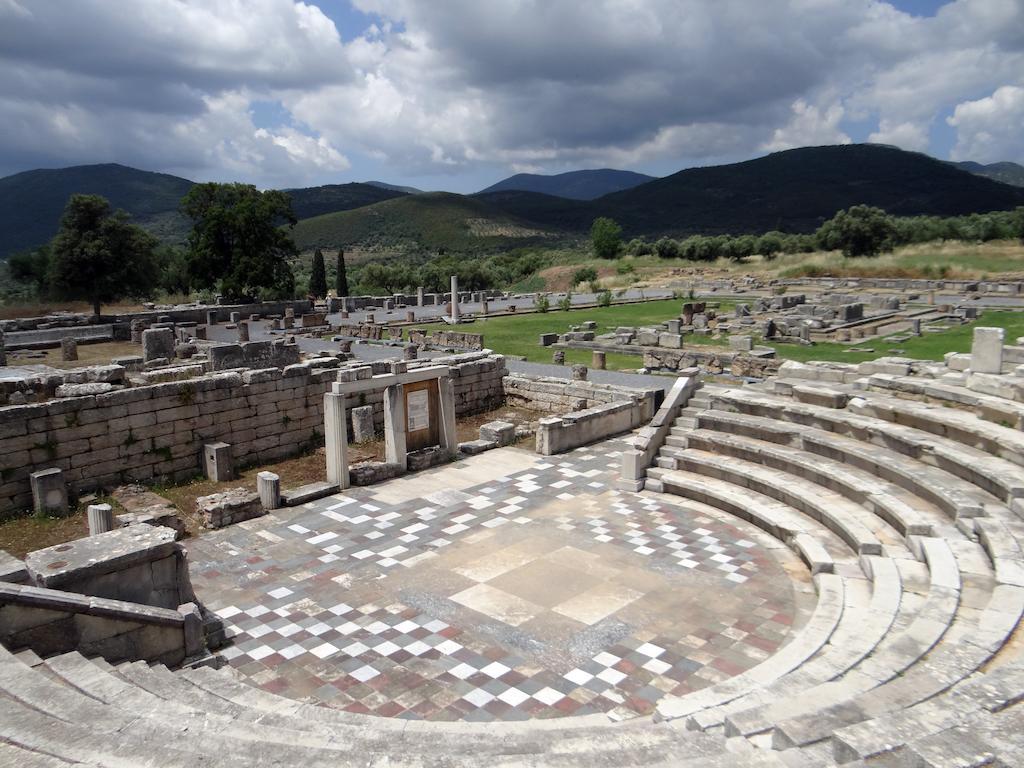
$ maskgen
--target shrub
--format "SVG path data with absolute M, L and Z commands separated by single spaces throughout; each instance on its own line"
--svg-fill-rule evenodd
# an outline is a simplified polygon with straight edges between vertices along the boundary
M 599 294 L 597 301 L 599 306 L 606 307 L 610 306 L 612 302 L 612 294 L 610 290 L 606 290 Z
M 542 294 L 537 297 L 535 305 L 538 312 L 545 313 L 549 311 L 550 307 L 550 302 L 549 298 L 546 294 Z
M 572 297 L 571 291 L 566 293 L 565 297 L 559 300 L 558 305 L 560 310 L 565 311 L 570 311 L 572 303 L 571 301 Z

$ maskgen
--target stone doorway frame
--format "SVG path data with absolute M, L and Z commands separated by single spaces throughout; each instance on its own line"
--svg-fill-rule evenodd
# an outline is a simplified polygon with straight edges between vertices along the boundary
M 324 393 L 324 414 L 327 481 L 344 489 L 350 487 L 348 459 L 347 416 L 345 405 L 347 399 L 362 392 L 384 389 L 384 414 L 385 462 L 399 464 L 403 473 L 407 465 L 407 418 L 405 398 L 405 385 L 433 380 L 437 381 L 439 424 L 439 446 L 450 456 L 454 456 L 457 450 L 454 388 L 449 366 L 439 365 L 408 370 L 405 362 L 392 362 L 390 373 L 373 375 L 371 365 L 340 370 L 330 392 Z

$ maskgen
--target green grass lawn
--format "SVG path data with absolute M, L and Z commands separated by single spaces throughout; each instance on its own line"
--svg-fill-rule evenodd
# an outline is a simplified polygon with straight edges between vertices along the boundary
M 554 309 L 546 313 L 534 313 L 512 316 L 481 319 L 459 326 L 459 330 L 483 334 L 485 346 L 499 353 L 522 356 L 532 362 L 551 363 L 553 349 L 539 346 L 539 336 L 544 333 L 566 333 L 571 325 L 578 325 L 586 321 L 595 321 L 598 334 L 609 332 L 619 326 L 636 326 L 657 324 L 678 316 L 685 299 L 667 299 L 666 300 L 566 311 Z M 609 370 L 634 369 L 642 366 L 642 356 L 609 353 L 605 361 Z M 566 350 L 566 363 L 581 363 L 589 365 L 591 361 L 591 350 Z M 718 311 L 722 313 L 731 311 L 732 303 L 720 302 Z M 696 299 L 712 302 L 717 301 L 713 299 Z
M 483 334 L 485 346 L 503 354 L 522 356 L 530 362 L 551 363 L 553 349 L 539 346 L 539 334 L 568 332 L 569 326 L 592 320 L 598 325 L 597 334 L 605 333 L 619 326 L 653 325 L 677 316 L 685 300 L 672 299 L 642 303 L 565 311 L 554 310 L 548 312 L 482 319 L 460 326 L 460 330 Z M 773 345 L 779 358 L 800 361 L 823 360 L 855 363 L 892 355 L 927 360 L 941 360 L 946 352 L 966 352 L 970 350 L 973 329 L 976 325 L 1005 328 L 1007 343 L 1014 343 L 1018 336 L 1024 336 L 1024 312 L 1014 311 L 986 310 L 977 322 L 939 333 L 929 333 L 901 342 L 888 342 L 883 339 L 866 340 L 857 344 L 819 343 L 812 346 L 789 344 Z M 609 370 L 635 369 L 642 366 L 642 356 L 608 353 L 606 361 Z M 726 339 L 689 335 L 684 338 L 684 346 L 717 346 L 727 349 Z M 565 350 L 567 363 L 591 363 L 590 350 Z M 718 312 L 725 314 L 732 310 L 732 302 L 721 302 Z M 871 348 L 873 352 L 850 352 L 851 347 Z

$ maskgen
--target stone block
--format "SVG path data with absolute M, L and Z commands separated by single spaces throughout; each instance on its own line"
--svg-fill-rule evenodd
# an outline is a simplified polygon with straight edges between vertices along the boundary
M 748 336 L 731 335 L 729 338 L 729 348 L 734 351 L 743 352 L 749 352 L 753 350 L 753 341 L 752 337 Z
M 351 409 L 353 440 L 356 443 L 362 443 L 374 440 L 376 435 L 375 432 L 372 406 L 367 405 L 356 407 Z
M 498 447 L 497 442 L 481 439 L 464 442 L 458 444 L 458 449 L 460 453 L 467 455 L 477 455 L 485 451 Z
M 558 365 L 565 365 L 565 352 L 562 350 L 555 350 L 552 356 L 552 360 L 553 364 Z
M 660 333 L 658 336 L 658 346 L 666 348 L 670 348 L 677 349 L 682 347 L 682 338 L 681 334 L 675 333 Z
M 33 500 L 33 509 L 37 515 L 52 516 L 65 516 L 68 512 L 69 508 L 67 488 L 62 470 L 58 468 L 52 468 L 31 473 L 29 477 Z
M 233 458 L 231 445 L 223 442 L 217 442 L 204 445 L 203 455 L 204 461 L 204 468 L 208 479 L 214 482 L 223 482 L 233 480 L 235 476 Z
M 65 337 L 61 339 L 61 352 L 63 361 L 77 361 L 78 359 L 77 340 L 72 337 Z
M 168 359 L 173 359 L 175 342 L 174 331 L 168 328 L 149 329 L 142 332 L 143 360 L 148 363 L 161 358 Z
M 586 381 L 588 377 L 588 371 L 587 367 L 581 364 L 574 364 L 572 367 L 572 379 L 575 381 Z
M 559 337 L 558 333 L 546 333 L 540 335 L 539 340 L 540 346 L 549 346 L 557 342 Z
M 223 492 L 201 497 L 196 500 L 196 509 L 207 528 L 215 529 L 264 515 L 265 511 L 258 493 L 242 488 L 235 488 Z
M 481 441 L 492 441 L 501 446 L 511 445 L 515 440 L 515 425 L 509 422 L 501 421 L 493 421 L 485 424 L 480 427 L 479 433 Z
M 1003 354 L 1003 347 L 1005 332 L 1002 328 L 979 327 L 974 329 L 971 353 L 971 372 L 978 373 L 1000 374 L 1002 370 Z
M 592 360 L 591 367 L 597 370 L 606 370 L 606 353 L 595 349 L 592 353 Z

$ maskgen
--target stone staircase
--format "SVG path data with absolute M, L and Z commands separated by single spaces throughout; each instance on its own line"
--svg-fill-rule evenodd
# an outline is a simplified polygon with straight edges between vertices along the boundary
M 1024 525 L 1017 514 L 1024 494 L 1024 442 L 1019 431 L 981 415 L 1016 410 L 1016 404 L 977 403 L 977 394 L 942 383 L 942 399 L 922 398 L 923 386 L 893 388 L 889 377 L 872 376 L 855 382 L 820 384 L 780 379 L 752 388 L 703 387 L 682 410 L 648 474 L 647 489 L 678 495 L 748 520 L 792 547 L 813 573 L 820 603 L 812 619 L 787 647 L 747 673 L 686 697 L 662 699 L 660 717 L 685 721 L 688 728 L 731 738 L 743 737 L 763 749 L 856 765 L 1024 765 L 1024 739 L 1015 728 L 1024 718 L 1024 668 L 1015 631 L 1024 610 Z

